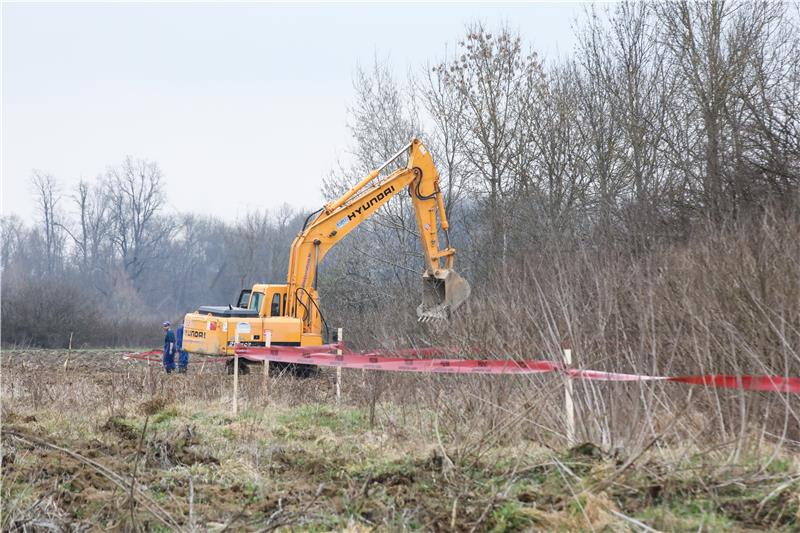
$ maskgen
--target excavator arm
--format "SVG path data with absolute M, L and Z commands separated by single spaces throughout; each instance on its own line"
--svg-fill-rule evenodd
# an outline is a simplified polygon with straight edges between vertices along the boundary
M 329 249 L 371 216 L 382 206 L 406 188 L 411 196 L 426 262 L 426 268 L 423 277 L 423 301 L 416 311 L 421 320 L 449 318 L 450 312 L 459 306 L 469 297 L 470 285 L 453 271 L 455 250 L 449 244 L 448 225 L 437 171 L 429 152 L 420 140 L 414 138 L 410 143 L 378 169 L 372 172 L 338 199 L 326 205 L 309 219 L 300 234 L 295 238 L 291 249 L 287 283 L 288 287 L 286 314 L 304 319 L 304 331 L 312 331 L 319 328 L 318 304 L 316 292 L 316 278 L 319 264 Z M 407 165 L 380 179 L 380 172 L 405 153 L 409 153 Z M 445 247 L 440 249 L 438 226 L 444 231 Z

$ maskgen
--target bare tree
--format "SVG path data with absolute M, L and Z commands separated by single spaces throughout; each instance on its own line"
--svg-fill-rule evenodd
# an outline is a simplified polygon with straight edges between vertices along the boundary
M 743 125 L 748 119 L 741 95 L 755 93 L 749 87 L 742 87 L 742 80 L 749 80 L 747 86 L 756 84 L 752 74 L 763 54 L 760 50 L 767 45 L 771 29 L 782 21 L 786 8 L 783 4 L 768 2 L 725 2 L 696 3 L 684 1 L 657 4 L 659 19 L 664 28 L 662 43 L 668 52 L 671 67 L 681 74 L 685 108 L 684 119 L 694 131 L 688 146 L 677 146 L 696 160 L 691 165 L 698 184 L 701 206 L 713 220 L 722 220 L 727 213 L 735 213 L 747 200 L 752 181 L 743 165 L 744 153 Z
M 4 273 L 10 265 L 15 261 L 25 243 L 26 235 L 26 231 L 22 220 L 16 215 L 0 216 L 0 264 Z
M 271 262 L 267 256 L 272 249 L 271 243 L 268 242 L 269 236 L 269 224 L 268 212 L 254 211 L 246 214 L 243 219 L 238 222 L 234 228 L 234 236 L 233 249 L 231 254 L 236 270 L 240 289 L 248 287 L 257 280 L 262 281 L 272 274 L 264 272 Z
M 92 272 L 100 259 L 101 252 L 110 233 L 109 220 L 109 212 L 106 193 L 99 179 L 95 186 L 84 180 L 80 180 L 76 186 L 72 198 L 78 211 L 77 229 L 73 231 L 66 229 L 74 242 L 81 267 Z
M 146 267 L 159 253 L 159 246 L 168 239 L 169 228 L 157 220 L 157 216 L 164 203 L 164 194 L 162 188 L 162 175 L 157 163 L 141 159 L 134 159 L 129 156 L 120 166 L 110 168 L 106 174 L 106 194 L 108 199 L 111 234 L 112 241 L 120 254 L 124 268 L 136 286 L 141 275 Z
M 793 191 L 800 182 L 800 10 L 793 15 L 787 12 L 785 4 L 761 6 L 766 10 L 758 45 L 754 47 L 750 67 L 744 76 L 737 81 L 737 92 L 740 99 L 736 107 L 728 109 L 728 119 L 736 124 L 735 134 L 737 163 L 743 171 L 737 188 L 741 190 L 748 184 L 742 182 L 745 172 L 751 180 L 750 186 L 761 184 L 769 191 L 783 200 L 791 200 Z
M 416 91 L 421 97 L 432 122 L 435 126 L 430 133 L 431 137 L 425 140 L 432 145 L 432 153 L 436 155 L 437 166 L 444 184 L 446 213 L 449 219 L 453 213 L 453 206 L 457 205 L 465 193 L 469 177 L 469 173 L 466 162 L 467 123 L 465 119 L 466 103 L 454 86 L 446 81 L 444 73 L 440 67 L 427 67 L 421 80 L 416 80 Z
M 666 162 L 662 155 L 668 129 L 667 112 L 673 99 L 675 80 L 665 69 L 664 54 L 659 45 L 661 26 L 656 19 L 652 4 L 626 1 L 606 10 L 602 19 L 593 7 L 588 10 L 585 24 L 579 35 L 578 61 L 585 75 L 581 90 L 589 124 L 585 144 L 591 146 L 596 164 L 592 166 L 592 173 L 597 177 L 600 208 L 600 223 L 608 238 L 612 217 L 623 225 L 611 233 L 643 242 L 652 241 L 661 219 L 661 204 L 669 202 L 672 195 Z
M 60 229 L 61 225 L 58 207 L 61 197 L 55 178 L 49 174 L 34 170 L 32 180 L 37 201 L 37 205 L 40 215 L 40 221 L 45 247 L 45 271 L 51 275 L 60 265 L 62 257 L 64 242 L 64 236 Z
M 540 103 L 523 115 L 536 155 L 529 173 L 529 190 L 526 196 L 529 205 L 521 209 L 527 216 L 530 226 L 539 228 L 539 233 L 547 233 L 559 238 L 579 224 L 579 219 L 592 207 L 589 192 L 594 177 L 587 170 L 587 148 L 581 141 L 579 126 L 579 85 L 575 78 L 580 74 L 574 64 L 551 69 L 547 82 L 539 93 Z M 529 240 L 540 240 L 538 236 L 528 236 Z
M 474 185 L 476 191 L 487 196 L 487 215 L 491 226 L 488 244 L 494 256 L 504 263 L 507 252 L 507 227 L 504 202 L 520 182 L 515 167 L 519 150 L 525 144 L 518 141 L 525 136 L 523 113 L 533 103 L 536 90 L 543 77 L 542 69 L 534 54 L 525 54 L 520 37 L 503 28 L 495 37 L 480 24 L 468 28 L 466 39 L 459 43 L 459 56 L 453 60 L 443 62 L 435 68 L 441 75 L 444 83 L 450 86 L 464 103 L 464 111 L 461 115 L 467 135 L 465 155 L 476 178 Z
M 268 269 L 270 278 L 281 282 L 285 280 L 288 273 L 290 247 L 305 217 L 295 209 L 287 204 L 283 204 L 272 214 L 271 221 L 272 226 L 271 231 Z

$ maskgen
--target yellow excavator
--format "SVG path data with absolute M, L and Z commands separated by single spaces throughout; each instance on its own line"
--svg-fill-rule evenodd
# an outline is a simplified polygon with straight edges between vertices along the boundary
M 185 316 L 183 346 L 190 353 L 212 355 L 232 355 L 236 341 L 245 346 L 263 346 L 268 336 L 272 345 L 295 346 L 319 346 L 331 340 L 320 306 L 316 285 L 319 264 L 329 250 L 406 187 L 412 200 L 426 262 L 423 283 L 422 303 L 416 308 L 420 321 L 449 319 L 452 312 L 470 296 L 470 285 L 453 270 L 455 249 L 450 246 L 447 221 L 438 173 L 429 152 L 420 140 L 414 139 L 379 168 L 373 171 L 342 196 L 309 216 L 292 244 L 286 285 L 260 284 L 241 291 L 236 306 L 203 306 Z M 382 177 L 380 172 L 406 153 L 409 159 L 406 166 Z M 444 234 L 445 247 L 440 249 L 438 226 Z

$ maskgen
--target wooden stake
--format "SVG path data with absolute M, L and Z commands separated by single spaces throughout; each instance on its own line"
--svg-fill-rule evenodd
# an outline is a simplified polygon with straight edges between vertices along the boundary
M 342 370 L 341 366 L 337 366 L 336 371 L 336 401 L 338 405 L 341 400 L 341 390 L 342 374 Z M 343 339 L 343 328 L 338 328 L 337 335 L 337 339 L 340 344 Z M 337 348 L 337 355 L 342 355 L 342 350 Z
M 575 439 L 575 416 L 574 409 L 573 386 L 573 380 L 567 375 L 565 383 L 565 403 L 566 425 L 567 440 L 569 446 L 573 446 L 576 444 Z M 564 349 L 564 362 L 567 368 L 572 366 L 572 351 L 568 344 Z
M 233 402 L 232 411 L 234 418 L 238 413 L 238 369 L 239 365 L 238 358 L 238 353 L 236 352 L 236 348 L 239 343 L 239 337 L 238 324 L 237 329 L 235 333 L 234 350 L 233 381 Z
M 263 390 L 264 398 L 267 399 L 269 391 L 269 360 L 265 359 L 263 363 Z M 271 346 L 271 331 L 265 331 L 264 333 L 265 347 L 268 348 Z
M 64 363 L 64 371 L 66 371 L 71 357 L 72 346 L 73 332 L 70 332 L 68 351 L 68 355 Z

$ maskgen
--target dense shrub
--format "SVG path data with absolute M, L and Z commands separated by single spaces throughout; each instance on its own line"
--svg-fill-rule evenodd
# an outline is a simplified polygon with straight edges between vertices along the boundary
M 2 299 L 2 341 L 4 345 L 29 345 L 52 348 L 63 348 L 68 347 L 71 335 L 73 347 L 101 346 L 155 345 L 160 339 L 160 321 L 150 315 L 132 314 L 123 318 L 107 309 L 74 279 L 34 279 L 27 277 L 18 277 L 12 282 L 7 275 L 3 280 Z

